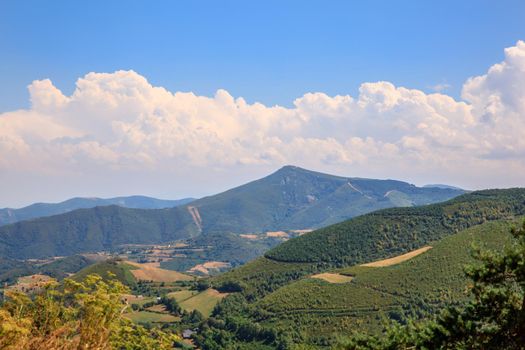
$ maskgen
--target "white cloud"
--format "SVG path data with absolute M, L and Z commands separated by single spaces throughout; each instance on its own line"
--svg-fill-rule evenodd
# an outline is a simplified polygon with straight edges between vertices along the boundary
M 435 85 L 434 85 L 430 87 L 432 91 L 439 93 L 443 93 L 451 87 L 451 85 L 447 83 L 440 83 Z
M 148 172 L 160 179 L 159 188 L 173 182 L 192 181 L 173 177 L 182 168 L 211 180 L 215 173 L 225 177 L 256 168 L 257 175 L 284 164 L 294 164 L 352 175 L 399 178 L 420 181 L 436 181 L 449 182 L 471 187 L 489 187 L 509 185 L 524 185 L 521 174 L 525 172 L 525 43 L 520 41 L 516 46 L 506 49 L 504 61 L 491 67 L 485 75 L 471 78 L 463 85 L 462 102 L 440 93 L 426 94 L 422 91 L 395 86 L 388 82 L 363 83 L 357 96 L 329 96 L 323 93 L 308 93 L 294 101 L 294 107 L 268 106 L 259 103 L 249 104 L 242 98 L 235 98 L 224 90 L 218 90 L 213 97 L 198 96 L 192 93 L 171 92 L 161 87 L 154 87 L 142 76 L 132 71 L 119 71 L 112 73 L 90 73 L 79 79 L 71 96 L 66 96 L 48 80 L 34 81 L 29 87 L 32 105 L 31 109 L 0 113 L 0 172 L 7 178 L 17 178 L 12 174 L 75 174 L 84 182 L 90 173 L 103 173 L 109 176 Z M 129 193 L 142 191 L 129 188 Z

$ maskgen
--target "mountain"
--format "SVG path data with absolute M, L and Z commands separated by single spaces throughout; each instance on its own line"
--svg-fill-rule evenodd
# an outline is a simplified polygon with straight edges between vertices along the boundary
M 457 189 L 421 188 L 404 182 L 392 180 L 380 180 L 335 176 L 312 171 L 293 166 L 286 166 L 271 175 L 216 195 L 199 199 L 191 203 L 194 213 L 199 216 L 203 232 L 222 232 L 229 231 L 239 233 L 318 228 L 379 209 L 397 206 L 413 206 L 445 201 L 465 192 Z
M 452 186 L 444 184 L 429 184 L 422 186 L 425 188 L 435 188 L 450 189 L 454 189 L 461 190 L 461 188 L 454 186 Z
M 216 234 L 233 233 L 237 234 L 270 231 L 308 229 L 320 227 L 382 208 L 419 205 L 446 200 L 461 194 L 462 190 L 431 188 L 420 188 L 401 181 L 352 178 L 328 175 L 291 166 L 287 166 L 268 176 L 216 195 L 199 199 L 185 205 L 167 209 L 136 209 L 113 206 L 81 209 L 58 215 L 34 219 L 0 227 L 0 257 L 32 258 L 67 255 L 90 251 L 108 250 L 124 244 L 150 244 L 190 238 L 201 234 L 217 240 Z
M 126 197 L 118 197 L 105 199 L 99 198 L 74 198 L 58 203 L 37 203 L 18 209 L 6 208 L 0 209 L 0 226 L 3 225 L 36 218 L 60 214 L 72 211 L 77 209 L 92 208 L 99 206 L 117 205 L 128 208 L 149 209 L 158 209 L 175 207 L 186 204 L 194 200 L 193 198 L 186 198 L 178 200 L 167 200 L 159 199 L 143 196 L 128 196 Z

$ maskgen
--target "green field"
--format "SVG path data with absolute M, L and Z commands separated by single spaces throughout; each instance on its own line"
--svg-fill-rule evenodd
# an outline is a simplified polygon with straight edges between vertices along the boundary
M 193 290 L 179 290 L 181 291 L 177 291 L 169 293 L 168 292 L 168 296 L 171 297 L 175 298 L 178 303 L 182 303 L 181 302 L 186 300 L 195 295 L 199 293 L 198 292 Z
M 162 313 L 153 312 L 145 311 L 135 311 L 124 314 L 124 316 L 134 322 L 139 323 L 164 323 L 175 322 L 180 320 L 180 318 L 168 314 Z
M 215 306 L 218 302 L 224 298 L 228 294 L 220 293 L 213 289 L 208 289 L 180 302 L 179 304 L 184 310 L 188 311 L 197 310 L 202 313 L 205 317 L 209 317 Z

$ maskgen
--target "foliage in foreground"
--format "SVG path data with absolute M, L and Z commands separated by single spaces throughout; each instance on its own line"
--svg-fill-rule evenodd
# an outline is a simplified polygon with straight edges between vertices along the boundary
M 389 328 L 383 337 L 356 335 L 341 347 L 347 349 L 506 349 L 525 349 L 525 221 L 520 229 L 512 229 L 511 233 L 515 239 L 515 243 L 502 254 L 486 251 L 477 250 L 474 254 L 481 264 L 469 267 L 466 272 L 468 277 L 472 280 L 472 299 L 465 307 L 452 307 L 445 310 L 434 320 L 421 323 L 411 322 L 406 326 L 395 325 Z
M 122 317 L 125 306 L 120 295 L 128 290 L 123 284 L 117 281 L 104 281 L 99 275 L 90 275 L 82 282 L 77 282 L 67 278 L 62 285 L 51 283 L 42 290 L 31 296 L 19 292 L 5 291 L 6 300 L 0 308 L 0 349 L 52 350 L 87 349 L 171 349 L 180 338 L 176 335 L 163 332 L 157 329 L 149 330 L 133 324 Z

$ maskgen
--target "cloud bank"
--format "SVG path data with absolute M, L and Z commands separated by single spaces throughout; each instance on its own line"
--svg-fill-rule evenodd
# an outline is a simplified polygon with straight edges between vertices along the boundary
M 185 92 L 173 92 L 151 85 L 146 78 L 133 71 L 119 71 L 112 73 L 90 73 L 77 80 L 75 91 L 67 97 L 47 79 L 35 81 L 29 86 L 31 109 L 0 113 L 0 171 L 5 189 L 14 198 L 18 192 L 6 188 L 25 186 L 22 182 L 37 177 L 42 179 L 42 185 L 54 177 L 67 178 L 76 186 L 81 186 L 91 174 L 103 174 L 105 179 L 128 176 L 149 174 L 158 181 L 158 189 L 186 185 L 191 189 L 189 173 L 204 181 L 211 181 L 218 176 L 235 179 L 236 174 L 263 173 L 287 163 L 352 176 L 369 176 L 417 181 L 437 181 L 458 184 L 471 188 L 525 185 L 525 87 L 525 43 L 521 41 L 506 50 L 503 62 L 491 66 L 485 74 L 468 79 L 463 86 L 461 102 L 441 93 L 427 94 L 418 90 L 399 87 L 384 81 L 361 84 L 358 96 L 329 96 L 321 92 L 308 93 L 293 101 L 293 107 L 267 106 L 231 96 L 226 90 L 218 90 L 212 98 Z M 129 188 L 128 193 L 142 192 L 147 188 Z M 201 183 L 201 190 L 214 191 Z M 92 187 L 102 184 L 94 180 Z

